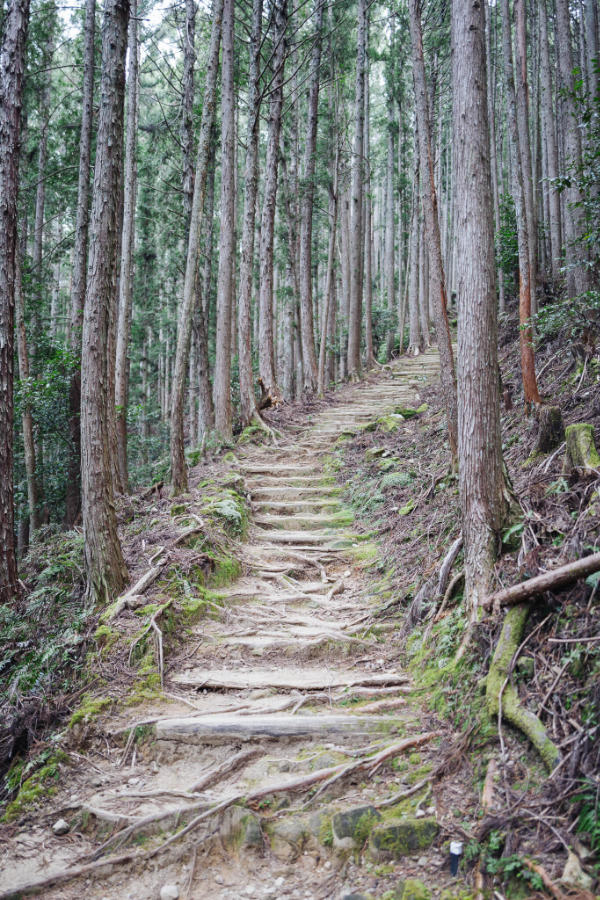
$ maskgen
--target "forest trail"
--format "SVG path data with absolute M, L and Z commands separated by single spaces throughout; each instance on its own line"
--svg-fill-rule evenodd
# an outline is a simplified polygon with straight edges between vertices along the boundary
M 432 718 L 406 696 L 410 689 L 406 674 L 396 668 L 393 643 L 381 641 L 390 625 L 372 623 L 373 604 L 363 567 L 374 546 L 352 529 L 352 519 L 327 468 L 327 453 L 341 433 L 369 424 L 399 406 L 419 406 L 419 392 L 440 370 L 435 350 L 418 357 L 401 359 L 368 383 L 358 384 L 307 424 L 292 426 L 276 446 L 251 447 L 237 453 L 251 499 L 253 519 L 247 540 L 241 547 L 246 574 L 225 591 L 227 602 L 193 629 L 184 665 L 165 674 L 165 699 L 157 709 L 119 707 L 102 726 L 109 735 L 141 722 L 124 751 L 108 753 L 74 778 L 71 792 L 18 835 L 0 874 L 0 898 L 19 885 L 94 860 L 101 846 L 106 857 L 128 853 L 134 858 L 126 864 L 87 871 L 87 877 L 42 891 L 47 899 L 150 900 L 161 897 L 227 900 L 238 898 L 342 898 L 375 883 L 375 897 L 397 886 L 399 879 L 416 873 L 438 891 L 440 851 L 414 848 L 412 854 L 389 865 L 361 865 L 349 851 L 367 837 L 338 833 L 331 826 L 331 813 L 359 809 L 358 819 L 378 817 L 372 805 L 384 807 L 391 794 L 413 784 L 424 766 L 417 748 L 436 748 Z M 383 779 L 368 770 L 380 766 L 361 760 L 391 747 L 390 755 L 405 761 Z M 437 832 L 436 814 L 425 792 L 414 811 Z M 173 841 L 169 851 L 150 857 L 158 835 L 164 841 L 193 821 L 188 834 Z M 69 835 L 54 835 L 51 826 L 63 817 L 70 822 Z M 329 785 L 321 797 L 308 801 L 308 784 L 314 775 L 314 787 Z M 208 812 L 215 803 L 224 807 L 219 816 Z M 295 781 L 305 782 L 300 793 L 289 788 Z M 380 862 L 391 858 L 382 851 Z

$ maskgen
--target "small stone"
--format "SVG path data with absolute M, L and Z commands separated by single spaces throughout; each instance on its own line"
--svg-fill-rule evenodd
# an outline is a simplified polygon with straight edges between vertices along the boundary
M 133 786 L 138 784 L 140 780 L 138 777 L 132 777 L 128 779 L 128 784 Z
M 426 857 L 420 857 L 417 862 L 417 863 L 420 867 L 424 867 L 428 865 L 429 861 Z
M 283 886 L 285 882 L 285 878 L 283 876 L 279 876 L 274 882 L 274 886 L 279 889 Z
M 427 814 L 431 815 L 435 815 L 436 811 L 436 810 L 435 806 L 431 806 L 427 808 Z
M 578 858 L 573 852 L 569 851 L 568 858 L 561 877 L 561 881 L 587 891 L 591 891 L 593 882 L 593 878 L 587 873 L 582 868 Z
M 418 818 L 422 818 L 426 816 L 426 814 L 424 810 L 420 809 L 418 809 L 415 814 L 415 817 Z
M 245 890 L 245 894 L 248 896 L 253 896 L 255 892 L 255 889 L 253 885 L 250 884 L 246 886 Z
M 55 822 L 52 828 L 54 834 L 60 836 L 65 834 L 69 832 L 70 827 L 66 820 L 61 818 Z
M 178 900 L 180 895 L 178 886 L 175 884 L 164 884 L 160 891 L 160 900 Z
M 224 883 L 224 879 L 218 874 L 214 876 L 214 880 L 217 884 L 221 885 Z

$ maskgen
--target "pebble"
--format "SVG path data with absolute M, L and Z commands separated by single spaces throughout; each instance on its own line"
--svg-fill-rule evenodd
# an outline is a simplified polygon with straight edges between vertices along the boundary
M 283 886 L 285 882 L 285 879 L 282 875 L 275 880 L 274 885 L 275 887 L 279 889 Z
M 178 900 L 180 895 L 178 886 L 175 884 L 164 884 L 160 891 L 160 900 Z
M 424 857 L 420 857 L 417 862 L 419 866 L 423 867 L 427 866 L 429 861 L 428 858 Z
M 69 832 L 70 828 L 66 820 L 61 818 L 62 819 L 57 820 L 52 827 L 52 829 L 55 835 L 63 835 Z
M 255 889 L 253 885 L 250 884 L 246 886 L 245 893 L 248 896 L 253 896 L 255 892 Z
M 222 885 L 224 882 L 223 877 L 218 874 L 214 876 L 214 880 L 216 884 Z
M 330 869 L 332 865 L 331 861 L 329 860 L 327 860 L 324 864 L 324 868 L 326 869 Z
M 424 810 L 420 809 L 418 809 L 415 814 L 415 818 L 421 818 L 426 816 L 426 814 Z
M 128 779 L 128 784 L 131 785 L 137 785 L 139 782 L 141 780 L 137 777 L 132 777 Z

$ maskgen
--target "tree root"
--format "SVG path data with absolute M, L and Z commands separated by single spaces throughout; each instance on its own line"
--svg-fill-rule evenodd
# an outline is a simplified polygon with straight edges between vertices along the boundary
M 510 676 L 520 648 L 520 642 L 529 612 L 529 605 L 522 604 L 514 607 L 507 611 L 486 681 L 486 694 L 488 713 L 494 717 L 504 718 L 527 736 L 551 772 L 560 760 L 560 750 L 549 738 L 543 725 L 537 716 L 525 708 L 521 706 L 516 688 L 510 682 Z

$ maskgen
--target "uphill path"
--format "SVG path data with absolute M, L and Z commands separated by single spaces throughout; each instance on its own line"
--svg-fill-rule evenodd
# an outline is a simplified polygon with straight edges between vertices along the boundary
M 236 452 L 253 509 L 249 533 L 240 548 L 245 574 L 225 591 L 225 603 L 193 629 L 178 668 L 167 671 L 163 699 L 148 722 L 138 709 L 117 708 L 105 723 L 106 749 L 48 807 L 45 818 L 30 818 L 0 862 L 0 897 L 25 895 L 36 883 L 47 900 L 154 900 L 179 897 L 188 900 L 237 900 L 245 897 L 308 900 L 354 897 L 403 897 L 405 879 L 419 876 L 436 897 L 448 880 L 443 804 L 432 793 L 425 774 L 433 767 L 440 742 L 449 739 L 439 722 L 421 707 L 393 649 L 393 625 L 373 618 L 374 598 L 367 573 L 374 547 L 354 530 L 338 484 L 327 470 L 328 453 L 341 434 L 366 426 L 399 407 L 419 406 L 421 390 L 436 380 L 440 363 L 433 349 L 416 358 L 402 358 L 367 382 L 355 385 L 308 420 L 287 428 L 277 446 L 253 446 Z M 136 739 L 114 749 L 114 736 L 133 723 L 142 722 L 131 734 Z

